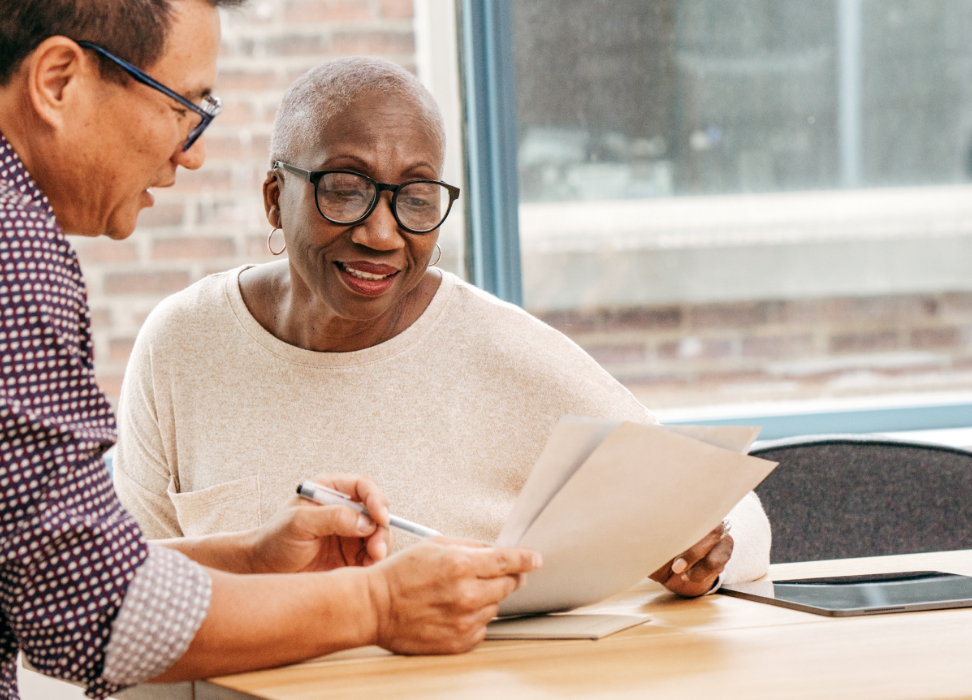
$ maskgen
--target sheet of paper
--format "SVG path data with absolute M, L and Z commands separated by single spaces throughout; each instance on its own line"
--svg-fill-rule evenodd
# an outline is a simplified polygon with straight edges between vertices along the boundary
M 761 431 L 761 427 L 739 426 L 672 425 L 659 425 L 665 430 L 701 441 L 711 445 L 741 454 L 747 454 Z
M 486 639 L 599 639 L 631 627 L 650 621 L 650 615 L 591 614 L 556 614 L 550 615 L 523 617 L 492 621 L 487 626 Z
M 658 426 L 623 423 L 610 433 L 554 495 L 515 542 L 503 542 L 537 550 L 544 556 L 544 567 L 528 576 L 526 585 L 500 603 L 500 616 L 567 610 L 594 603 L 631 586 L 709 533 L 731 509 L 777 465 L 772 462 L 742 455 Z
M 546 505 L 611 432 L 619 426 L 622 422 L 566 416 L 558 422 L 533 468 L 511 511 L 496 542 L 497 546 L 514 546 Z

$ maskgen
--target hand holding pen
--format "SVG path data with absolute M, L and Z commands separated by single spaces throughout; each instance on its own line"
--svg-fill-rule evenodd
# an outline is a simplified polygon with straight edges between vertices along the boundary
M 366 517 L 370 517 L 367 507 L 355 501 L 348 495 L 342 492 L 311 481 L 306 481 L 297 487 L 297 493 L 304 498 L 325 505 L 338 505 L 345 506 Z M 404 532 L 424 538 L 441 536 L 441 533 L 429 528 L 393 515 L 388 515 L 388 522 L 389 526 Z
M 362 510 L 345 507 L 330 508 L 315 506 L 297 495 L 269 521 L 248 534 L 252 542 L 253 573 L 292 573 L 306 571 L 327 571 L 345 566 L 367 566 L 386 558 L 390 549 L 389 514 L 386 499 L 378 486 L 366 477 L 344 474 L 323 474 L 314 478 L 315 484 L 350 496 Z

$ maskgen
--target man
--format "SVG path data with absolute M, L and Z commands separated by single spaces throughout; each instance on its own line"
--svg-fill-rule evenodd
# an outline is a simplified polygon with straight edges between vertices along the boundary
M 0 529 L 0 698 L 16 698 L 15 656 L 19 649 L 41 672 L 86 683 L 90 697 L 101 698 L 123 686 L 149 680 L 178 681 L 281 664 L 367 643 L 407 653 L 460 652 L 479 642 L 496 607 L 540 561 L 534 553 L 443 541 L 424 543 L 386 560 L 388 509 L 378 488 L 367 479 L 345 475 L 320 479 L 366 503 L 374 521 L 344 508 L 294 504 L 258 530 L 149 545 L 116 499 L 101 454 L 115 439 L 114 419 L 105 398 L 94 382 L 87 306 L 80 268 L 64 233 L 122 239 L 133 231 L 139 210 L 152 204 L 151 188 L 173 185 L 177 167 L 200 168 L 204 159 L 202 131 L 219 110 L 210 94 L 219 43 L 218 7 L 239 0 L 0 0 Z

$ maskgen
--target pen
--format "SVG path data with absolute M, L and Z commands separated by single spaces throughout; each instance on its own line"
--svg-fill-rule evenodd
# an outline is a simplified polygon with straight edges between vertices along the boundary
M 360 503 L 354 501 L 348 495 L 310 481 L 306 481 L 297 487 L 297 493 L 304 498 L 325 505 L 344 505 L 359 513 L 370 517 L 367 508 Z M 439 532 L 396 516 L 390 514 L 389 523 L 391 527 L 425 538 L 429 537 L 442 536 Z

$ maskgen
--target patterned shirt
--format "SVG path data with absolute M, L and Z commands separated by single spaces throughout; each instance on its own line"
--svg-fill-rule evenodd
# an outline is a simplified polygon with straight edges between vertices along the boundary
M 115 421 L 107 400 L 95 382 L 86 292 L 79 263 L 49 204 L 4 136 L 0 133 L 0 699 L 16 698 L 16 654 L 19 649 L 41 673 L 88 684 L 88 696 L 101 699 L 126 684 L 143 681 L 166 669 L 182 655 L 208 611 L 211 583 L 204 570 L 173 551 L 147 545 L 136 522 L 118 503 L 102 454 L 116 439 Z

